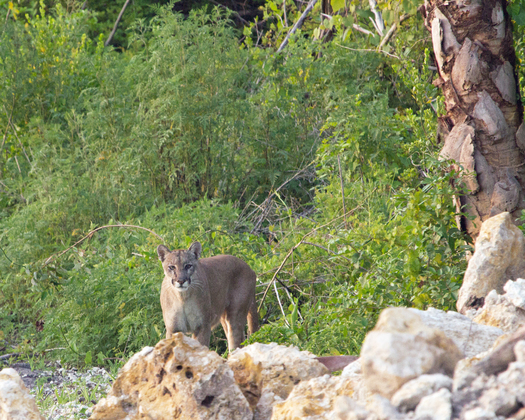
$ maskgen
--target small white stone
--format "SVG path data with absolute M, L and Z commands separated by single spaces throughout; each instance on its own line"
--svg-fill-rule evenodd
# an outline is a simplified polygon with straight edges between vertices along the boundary
M 509 280 L 504 287 L 505 292 L 506 290 L 506 295 L 507 299 L 511 301 L 515 306 L 520 308 L 525 309 L 525 279 L 519 278 L 515 281 Z
M 496 420 L 497 418 L 496 414 L 493 412 L 488 411 L 483 409 L 479 407 L 473 409 L 471 409 L 465 412 L 463 416 L 463 420 Z
M 514 347 L 514 351 L 516 358 L 517 362 L 525 362 L 525 341 L 521 339 Z
M 430 375 L 422 375 L 415 379 L 404 384 L 392 397 L 392 404 L 402 411 L 409 411 L 415 409 L 423 397 L 436 392 L 442 388 L 445 388 L 451 391 L 453 382 L 451 378 L 442 374 L 434 374 Z
M 447 389 L 443 388 L 437 392 L 422 398 L 415 411 L 415 419 L 436 420 L 450 420 L 452 417 L 451 392 Z

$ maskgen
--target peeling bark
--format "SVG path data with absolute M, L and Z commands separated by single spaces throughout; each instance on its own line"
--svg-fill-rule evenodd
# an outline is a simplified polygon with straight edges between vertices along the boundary
M 435 58 L 439 75 L 433 83 L 441 88 L 445 97 L 446 115 L 439 118 L 439 134 L 444 144 L 440 155 L 441 159 L 453 159 L 463 170 L 462 181 L 469 192 L 459 198 L 459 203 L 469 216 L 460 221 L 474 240 L 484 220 L 503 211 L 510 211 L 516 220 L 525 206 L 525 128 L 523 124 L 523 109 L 518 89 L 515 68 L 516 59 L 512 39 L 511 22 L 505 8 L 506 3 L 502 0 L 426 0 L 422 11 L 427 29 L 431 32 Z

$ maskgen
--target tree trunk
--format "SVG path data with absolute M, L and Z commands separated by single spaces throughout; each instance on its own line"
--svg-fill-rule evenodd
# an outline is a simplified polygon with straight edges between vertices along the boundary
M 459 0 L 453 1 L 427 0 L 421 9 L 427 29 L 431 32 L 435 59 L 440 76 L 432 83 L 442 88 L 447 114 L 438 118 L 439 130 L 445 139 L 440 155 L 443 159 L 454 159 L 463 169 L 462 180 L 468 191 L 458 199 L 457 206 L 470 216 L 461 219 L 461 225 L 475 240 L 483 220 L 507 210 L 516 220 L 525 206 L 524 199 L 525 175 L 525 128 L 522 124 L 523 109 L 519 94 L 515 69 L 516 58 L 513 45 L 511 21 L 506 11 L 506 2 L 502 0 Z

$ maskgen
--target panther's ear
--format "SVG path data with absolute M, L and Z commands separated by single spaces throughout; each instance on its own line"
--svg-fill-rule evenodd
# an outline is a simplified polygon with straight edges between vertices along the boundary
M 195 242 L 190 245 L 189 250 L 191 252 L 194 254 L 196 259 L 199 259 L 201 255 L 202 249 L 200 242 Z
M 166 256 L 170 251 L 167 247 L 163 245 L 159 245 L 157 249 L 157 251 L 159 258 L 161 262 L 164 262 Z

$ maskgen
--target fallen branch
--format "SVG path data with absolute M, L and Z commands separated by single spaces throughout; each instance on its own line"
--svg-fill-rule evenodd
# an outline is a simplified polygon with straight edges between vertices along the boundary
M 286 36 L 282 43 L 277 51 L 277 53 L 279 53 L 285 48 L 288 43 L 290 36 L 294 34 L 302 25 L 306 17 L 313 8 L 317 2 L 317 0 L 311 0 L 306 8 L 298 20 Z
M 11 358 L 15 358 L 20 356 L 20 353 L 10 353 L 12 354 L 8 354 L 0 356 L 0 360 L 7 360 Z
M 165 242 L 163 238 L 151 230 L 140 226 L 130 225 L 106 225 L 97 228 L 91 231 L 85 236 L 83 238 L 76 242 L 65 250 L 61 251 L 60 253 L 51 255 L 44 263 L 42 268 L 49 264 L 53 259 L 58 258 L 82 242 L 86 239 L 90 238 L 96 232 L 103 229 L 116 227 L 117 228 L 132 228 L 141 229 L 149 232 L 158 238 L 163 242 Z
M 121 19 L 127 7 L 130 2 L 130 0 L 126 0 L 126 1 L 123 7 L 120 12 L 112 30 L 107 40 L 104 45 L 107 47 L 111 42 L 113 38 L 118 26 Z

